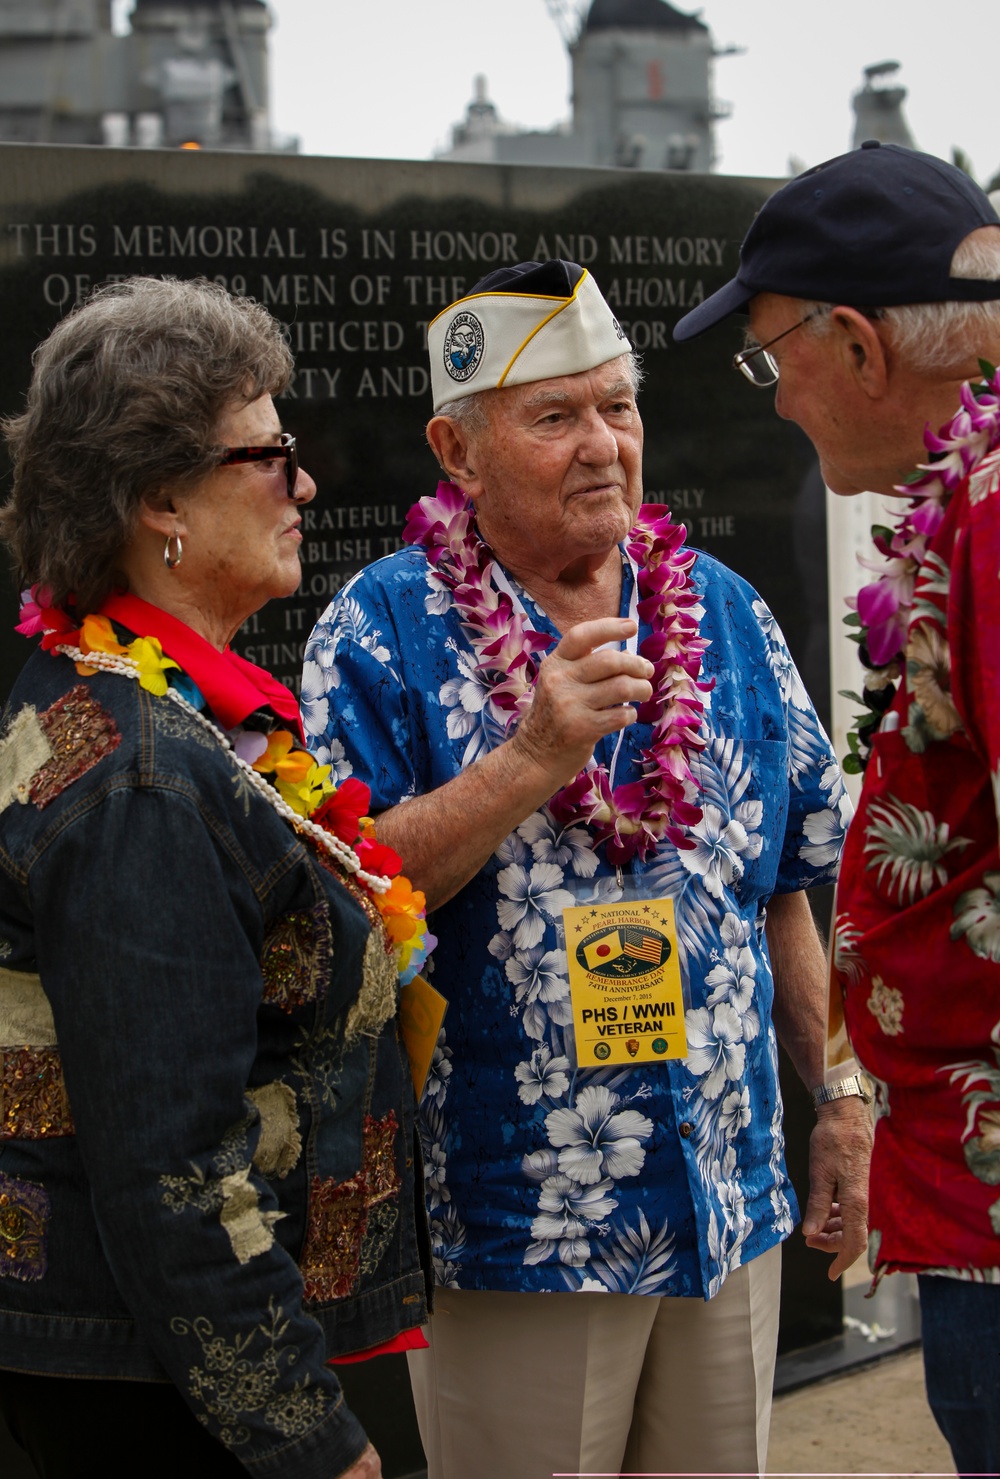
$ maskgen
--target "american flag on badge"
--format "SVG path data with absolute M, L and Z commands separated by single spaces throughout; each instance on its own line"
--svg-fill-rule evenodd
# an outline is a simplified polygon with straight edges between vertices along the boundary
M 661 941 L 659 936 L 648 933 L 639 928 L 627 928 L 622 931 L 625 954 L 629 956 L 659 965 L 661 960 Z

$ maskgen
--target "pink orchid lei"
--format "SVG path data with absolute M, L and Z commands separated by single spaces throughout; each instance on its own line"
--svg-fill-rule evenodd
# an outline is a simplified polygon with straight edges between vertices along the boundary
M 862 694 L 842 690 L 842 695 L 864 706 L 868 712 L 855 717 L 856 727 L 848 736 L 850 751 L 842 763 L 846 772 L 860 774 L 870 757 L 872 739 L 885 711 L 890 707 L 904 666 L 904 650 L 914 605 L 916 577 L 944 517 L 945 509 L 956 489 L 982 458 L 1000 444 L 1000 373 L 991 365 L 981 360 L 984 383 L 962 385 L 960 409 L 938 435 L 925 429 L 925 446 L 937 460 L 920 465 L 916 477 L 896 490 L 910 495 L 906 510 L 892 528 L 877 525 L 871 530 L 881 561 L 858 556 L 859 563 L 866 569 L 878 572 L 875 580 L 864 586 L 848 604 L 856 608 L 843 620 L 856 630 L 850 636 L 859 644 L 859 656 L 866 671 Z
M 596 831 L 595 845 L 605 844 L 608 860 L 616 864 L 647 855 L 665 838 L 681 849 L 695 846 L 684 831 L 701 820 L 702 811 L 688 799 L 698 790 L 688 762 L 706 743 L 699 732 L 704 712 L 703 698 L 714 683 L 698 681 L 707 640 L 698 635 L 697 597 L 689 578 L 697 554 L 684 548 L 685 529 L 672 523 L 665 506 L 644 505 L 625 545 L 637 568 L 639 616 L 653 628 L 638 650 L 654 665 L 652 698 L 637 710 L 638 721 L 652 726 L 651 743 L 641 753 L 639 780 L 613 787 L 605 765 L 583 770 L 548 803 L 559 824 L 583 823 Z M 505 716 L 505 733 L 512 734 L 530 706 L 542 654 L 554 639 L 531 629 L 508 595 L 493 584 L 493 556 L 476 531 L 473 513 L 463 489 L 442 481 L 434 497 L 424 497 L 409 510 L 402 540 L 423 547 L 439 581 L 449 590 L 476 655 L 476 672 L 490 683 L 490 699 Z

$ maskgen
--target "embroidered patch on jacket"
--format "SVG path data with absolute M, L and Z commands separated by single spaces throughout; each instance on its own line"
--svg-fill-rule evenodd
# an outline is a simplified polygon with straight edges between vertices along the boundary
M 398 976 L 394 952 L 382 927 L 372 930 L 367 941 L 363 963 L 361 992 L 349 1011 L 345 1026 L 345 1044 L 350 1045 L 362 1036 L 377 1036 L 395 1011 L 397 1006 Z
M 220 748 L 220 742 L 197 720 L 173 703 L 155 703 L 152 708 L 154 722 L 157 732 L 167 738 L 180 740 L 185 743 L 194 743 L 202 748 L 218 752 Z
M 358 883 L 356 879 L 336 864 L 328 855 L 325 854 L 319 858 L 320 863 L 332 874 L 361 907 L 370 925 L 374 929 L 383 927 L 381 914 L 368 891 Z
M 262 969 L 264 981 L 264 999 L 288 1011 L 321 998 L 327 990 L 332 958 L 332 940 L 328 909 L 325 904 L 318 904 L 311 910 L 293 912 L 276 921 L 265 938 L 262 956 Z
M 201 1214 L 217 1214 L 238 1262 L 243 1264 L 274 1245 L 273 1226 L 287 1214 L 276 1210 L 260 1209 L 258 1188 L 250 1179 L 251 1172 L 247 1136 L 251 1121 L 249 1117 L 228 1129 L 219 1149 L 210 1161 L 213 1174 L 207 1174 L 193 1162 L 191 1176 L 160 1175 L 161 1202 L 177 1215 L 187 1211 L 196 1211 Z
M 75 1130 L 64 1082 L 61 1055 L 58 1048 L 25 1046 L 0 1049 L 0 1139 L 38 1139 L 72 1136 Z
M 299 1267 L 304 1281 L 304 1300 L 309 1303 L 326 1302 L 346 1297 L 358 1278 L 361 1247 L 366 1223 L 365 1180 L 363 1172 L 342 1183 L 313 1176 L 310 1189 L 307 1235 Z
M 47 1232 L 50 1215 L 50 1200 L 45 1188 L 36 1183 L 7 1176 L 0 1172 L 0 1276 L 30 1282 L 42 1279 L 47 1269 Z
M 91 697 L 86 685 L 78 684 L 38 717 L 51 749 L 51 757 L 34 773 L 28 797 L 39 809 L 43 809 L 71 784 L 90 770 L 106 755 L 114 751 L 122 740 L 113 717 Z
M 257 1188 L 249 1179 L 250 1167 L 246 1166 L 243 1170 L 223 1178 L 220 1184 L 222 1199 L 220 1221 L 229 1238 L 234 1253 L 239 1264 L 246 1264 L 253 1257 L 268 1251 L 274 1242 L 273 1226 L 287 1214 L 279 1211 L 261 1211 Z
M 57 1039 L 51 1006 L 38 974 L 22 971 L 16 971 L 0 966 L 0 1047 L 12 1047 L 30 1043 L 36 1046 L 56 1047 Z
M 397 1194 L 400 1187 L 400 1179 L 396 1167 L 394 1147 L 398 1126 L 395 1112 L 390 1110 L 380 1121 L 367 1115 L 364 1122 L 364 1169 L 367 1191 L 367 1205 L 371 1206 Z
M 72 1135 L 75 1130 L 67 1097 L 51 1006 L 37 974 L 0 968 L 0 1138 L 36 1139 Z
M 391 1242 L 399 1217 L 399 1210 L 397 1204 L 383 1203 L 371 1209 L 367 1221 L 359 1259 L 361 1273 L 370 1277 L 375 1273 Z
M 257 1107 L 261 1120 L 260 1134 L 252 1162 L 263 1175 L 285 1178 L 298 1161 L 302 1147 L 296 1096 L 291 1087 L 282 1081 L 276 1081 L 248 1091 L 247 1096 Z
M 27 804 L 32 779 L 53 756 L 53 750 L 35 708 L 27 705 L 19 711 L 0 744 L 0 813 L 15 801 Z
M 170 1329 L 175 1336 L 193 1338 L 200 1347 L 200 1358 L 186 1361 L 188 1390 L 194 1402 L 211 1417 L 210 1428 L 229 1447 L 246 1445 L 262 1426 L 290 1440 L 306 1436 L 324 1416 L 329 1404 L 328 1393 L 304 1375 L 296 1381 L 294 1369 L 299 1353 L 295 1343 L 287 1335 L 289 1319 L 271 1297 L 268 1303 L 268 1317 L 246 1332 L 237 1331 L 231 1340 L 216 1330 L 208 1317 L 171 1319 Z
M 222 1187 L 223 1179 L 244 1171 L 249 1172 L 250 1162 L 247 1142 L 248 1118 L 229 1128 L 223 1137 L 220 1147 L 211 1160 L 211 1175 L 191 1161 L 192 1174 L 188 1176 L 160 1175 L 159 1182 L 163 1189 L 161 1202 L 178 1215 L 186 1210 L 195 1210 L 201 1213 L 219 1212 L 224 1200 Z
M 341 1183 L 314 1177 L 311 1184 L 306 1244 L 300 1262 L 307 1302 L 325 1302 L 346 1297 L 356 1285 L 360 1273 L 372 1274 L 385 1254 L 398 1219 L 398 1207 L 388 1205 L 388 1199 L 397 1196 L 401 1182 L 395 1165 L 394 1144 L 399 1123 L 393 1110 L 380 1120 L 367 1115 L 364 1122 L 363 1163 L 360 1173 Z

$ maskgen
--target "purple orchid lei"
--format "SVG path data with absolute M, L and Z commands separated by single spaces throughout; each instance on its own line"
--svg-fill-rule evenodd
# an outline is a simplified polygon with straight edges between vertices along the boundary
M 856 728 L 847 736 L 850 750 L 842 765 L 847 773 L 860 774 L 870 758 L 872 739 L 885 711 L 890 707 L 905 663 L 904 649 L 912 614 L 917 575 L 953 494 L 979 461 L 1000 444 L 1000 372 L 982 360 L 983 384 L 962 386 L 960 410 L 937 435 L 925 429 L 924 444 L 936 460 L 920 465 L 914 479 L 896 490 L 909 496 L 908 507 L 892 528 L 876 525 L 871 532 L 881 561 L 858 556 L 860 565 L 878 574 L 847 603 L 855 608 L 844 622 L 855 629 L 850 638 L 858 643 L 860 660 L 866 671 L 862 694 L 842 690 L 842 695 L 865 706 L 867 713 L 855 717 Z
M 681 849 L 694 846 L 685 831 L 700 820 L 703 812 L 688 799 L 698 791 L 688 760 L 705 746 L 699 732 L 704 712 L 703 695 L 714 685 L 698 680 L 707 640 L 698 635 L 697 597 L 689 578 L 697 554 L 684 548 L 685 528 L 672 522 L 664 505 L 644 505 L 626 539 L 626 548 L 636 567 L 640 617 L 653 628 L 638 650 L 654 665 L 652 699 L 637 708 L 638 721 L 652 725 L 651 742 L 641 753 L 639 779 L 612 788 L 607 766 L 585 769 L 549 801 L 550 810 L 562 826 L 580 822 L 596 831 L 595 845 L 605 845 L 608 860 L 619 865 L 636 856 L 643 859 L 664 837 Z M 531 629 L 508 595 L 493 584 L 493 554 L 478 535 L 467 495 L 453 483 L 441 482 L 434 497 L 424 497 L 409 510 L 402 540 L 423 547 L 439 581 L 449 590 L 476 655 L 476 671 L 489 682 L 492 703 L 505 715 L 505 734 L 512 734 L 530 706 L 542 654 L 554 639 Z

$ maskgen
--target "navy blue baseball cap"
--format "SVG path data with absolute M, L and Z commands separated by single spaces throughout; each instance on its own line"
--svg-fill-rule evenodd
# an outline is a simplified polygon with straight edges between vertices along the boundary
M 965 237 L 982 226 L 1000 226 L 1000 219 L 985 193 L 962 171 L 940 159 L 899 146 L 868 141 L 859 148 L 810 169 L 781 188 L 762 205 L 741 246 L 739 270 L 735 278 L 679 320 L 672 333 L 676 341 L 690 340 L 742 308 L 758 293 L 769 292 L 802 299 L 872 308 L 945 301 L 986 301 L 1000 299 L 1000 281 L 949 277 L 952 254 Z

